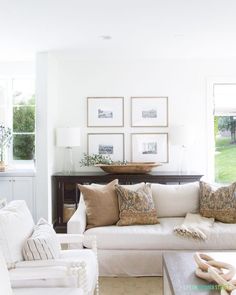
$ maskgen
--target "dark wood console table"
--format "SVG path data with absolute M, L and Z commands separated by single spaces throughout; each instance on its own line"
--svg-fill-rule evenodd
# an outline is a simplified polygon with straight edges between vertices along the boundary
M 130 184 L 142 182 L 158 183 L 163 184 L 178 184 L 197 181 L 203 176 L 200 174 L 195 173 L 191 173 L 161 172 L 155 172 L 147 174 L 107 174 L 103 172 L 75 172 L 70 174 L 59 173 L 55 173 L 52 177 L 53 192 L 52 199 L 52 205 L 53 213 L 52 211 L 53 221 L 54 227 L 57 232 L 66 232 L 67 222 L 68 216 L 75 211 L 78 205 L 80 197 L 80 192 L 76 184 L 106 183 L 115 179 L 119 179 L 119 183 L 124 184 Z

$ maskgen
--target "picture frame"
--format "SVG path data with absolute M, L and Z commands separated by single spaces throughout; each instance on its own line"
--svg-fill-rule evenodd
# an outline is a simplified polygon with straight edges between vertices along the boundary
M 131 127 L 168 127 L 168 97 L 131 97 Z
M 134 162 L 151 162 L 168 163 L 169 161 L 169 150 L 168 133 L 131 133 L 131 161 Z
M 89 155 L 96 154 L 100 154 L 106 156 L 106 155 L 110 156 L 111 160 L 116 161 L 122 161 L 122 163 L 125 159 L 125 152 L 124 137 L 124 133 L 88 133 L 87 136 L 87 152 Z
M 123 127 L 124 125 L 124 97 L 87 97 L 87 127 Z

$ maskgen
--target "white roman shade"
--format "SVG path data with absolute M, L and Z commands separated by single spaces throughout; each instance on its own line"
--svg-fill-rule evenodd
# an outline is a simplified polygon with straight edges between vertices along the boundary
M 236 83 L 218 83 L 214 84 L 214 115 L 232 116 L 236 116 Z

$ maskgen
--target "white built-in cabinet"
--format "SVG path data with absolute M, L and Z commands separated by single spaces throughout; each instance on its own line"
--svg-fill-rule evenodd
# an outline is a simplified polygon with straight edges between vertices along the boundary
M 0 175 L 0 199 L 5 199 L 9 202 L 13 200 L 25 200 L 27 204 L 29 209 L 34 217 L 35 217 L 34 187 L 34 177 L 24 176 L 9 176 L 5 177 L 5 176 L 1 177 Z

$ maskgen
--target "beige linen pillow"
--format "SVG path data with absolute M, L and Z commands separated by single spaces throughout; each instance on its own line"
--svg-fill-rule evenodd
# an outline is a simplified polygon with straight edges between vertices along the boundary
M 227 223 L 236 223 L 236 182 L 228 186 L 217 188 L 213 187 L 209 184 L 202 181 L 200 183 L 200 214 L 205 217 L 214 218 L 219 221 Z
M 78 186 L 83 195 L 84 200 L 86 207 L 87 225 L 87 229 L 89 228 L 116 224 L 119 219 L 119 211 L 118 200 L 117 195 L 115 189 L 115 184 L 118 184 L 118 180 L 116 179 L 106 185 L 100 187 L 98 186 L 90 186 L 82 185 L 78 184 Z
M 150 184 L 145 184 L 144 186 L 135 191 L 130 190 L 125 188 L 120 185 L 115 185 L 116 193 L 117 191 L 120 212 L 119 219 L 117 225 L 121 226 L 125 225 L 144 224 L 155 224 L 159 223 L 157 216 L 157 212 L 154 205 L 152 197 L 151 186 Z
M 199 182 L 194 182 L 192 183 L 180 184 L 176 185 L 170 184 L 163 184 L 153 183 L 151 184 L 152 194 L 153 200 L 158 213 L 158 218 L 167 217 L 185 217 L 187 213 L 199 213 Z

